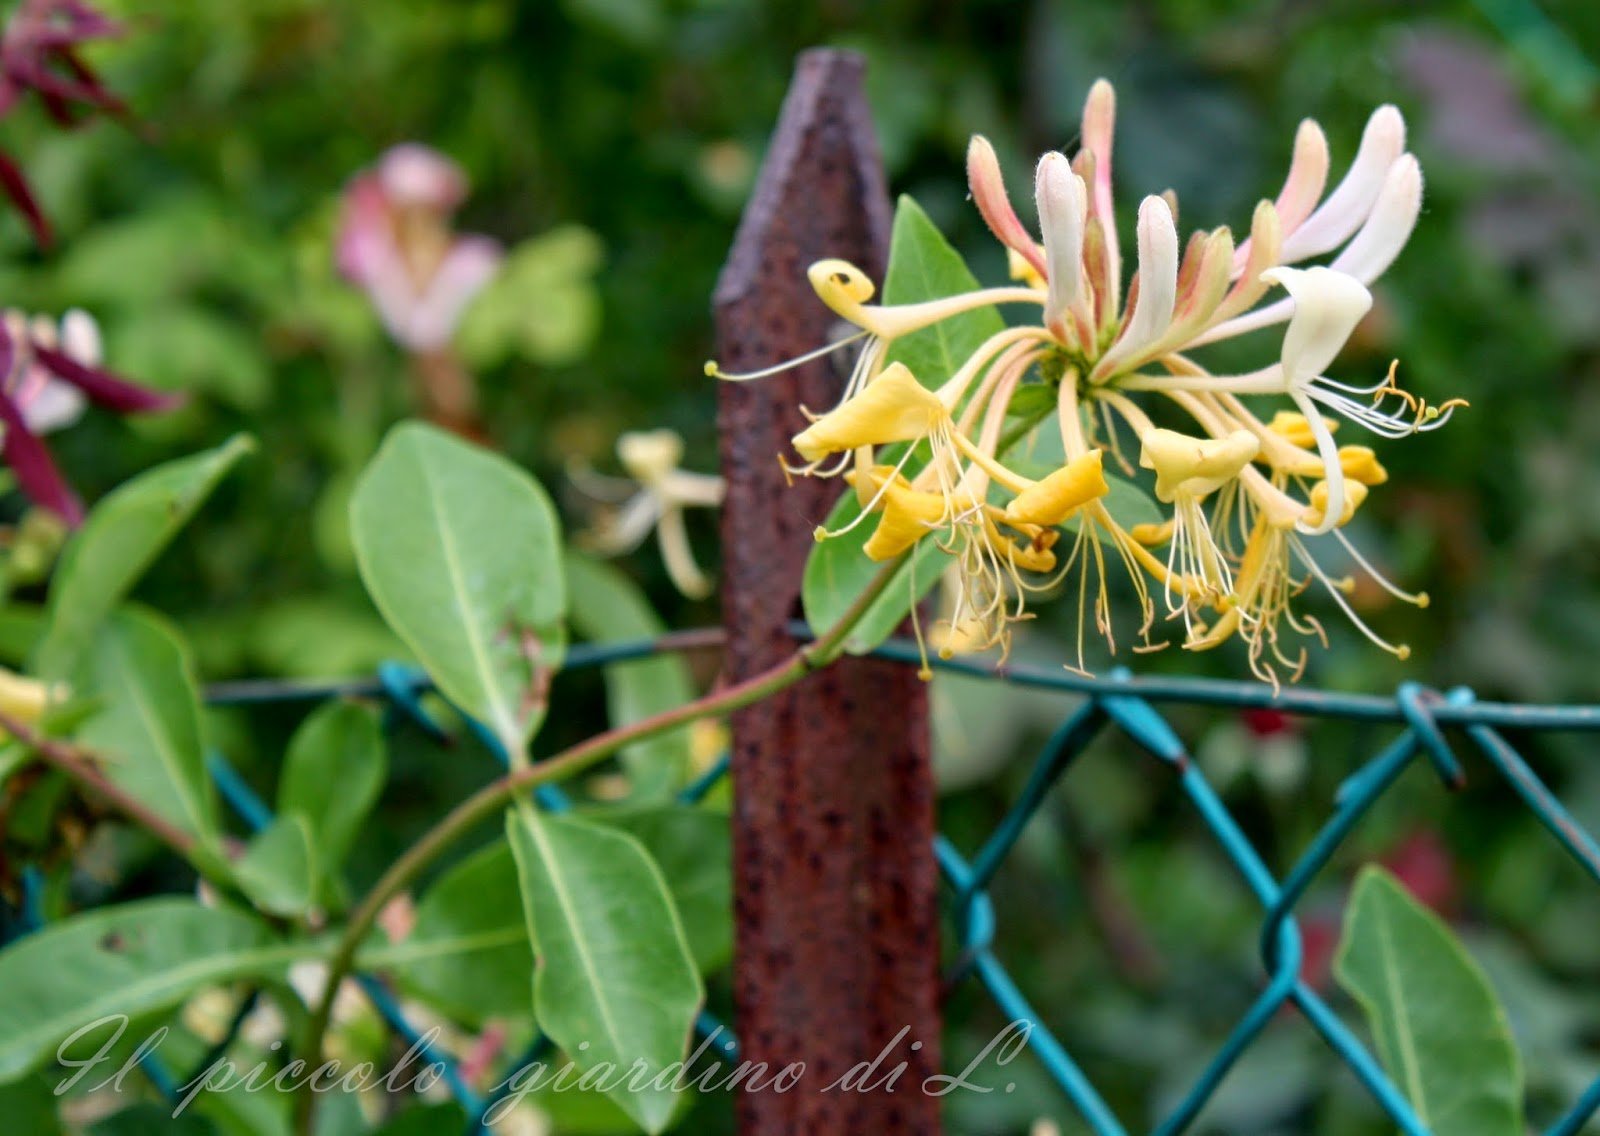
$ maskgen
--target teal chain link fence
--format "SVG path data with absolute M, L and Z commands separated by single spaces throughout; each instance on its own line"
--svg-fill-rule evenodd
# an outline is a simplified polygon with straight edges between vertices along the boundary
M 1119 730 L 1171 770 L 1185 796 L 1262 908 L 1259 950 L 1266 985 L 1180 1101 L 1152 1132 L 1164 1136 L 1187 1132 L 1231 1069 L 1283 1007 L 1292 1005 L 1406 1136 L 1449 1136 L 1430 1132 L 1370 1052 L 1301 976 L 1301 941 L 1294 908 L 1343 842 L 1409 766 L 1424 760 L 1448 787 L 1462 785 L 1468 761 L 1498 775 L 1590 877 L 1600 884 L 1600 848 L 1501 731 L 1600 730 L 1600 706 L 1549 706 L 1480 702 L 1465 688 L 1441 694 L 1408 682 L 1391 697 L 1348 695 L 1300 688 L 1275 694 L 1259 684 L 1170 678 L 1135 678 L 1122 671 L 1094 680 L 1052 668 L 1015 665 L 999 671 L 985 663 L 958 659 L 933 663 L 946 671 L 1082 696 L 1039 755 L 1020 794 L 986 840 L 966 854 L 941 836 L 936 843 L 958 942 L 950 982 L 977 981 L 1008 1020 L 1026 1026 L 1019 1034 L 1096 1136 L 1123 1136 L 1127 1131 L 1057 1035 L 1049 1029 L 994 952 L 996 919 L 988 888 L 1032 817 L 1094 739 L 1109 730 Z M 1281 881 L 1274 876 L 1156 704 L 1275 710 L 1312 717 L 1394 724 L 1398 733 L 1385 748 L 1343 781 L 1328 820 Z M 313 702 L 342 695 L 386 699 L 391 723 L 408 720 L 442 740 L 444 733 L 418 700 L 430 683 L 415 669 L 391 665 L 369 680 L 325 683 L 250 682 L 213 686 L 207 695 L 213 704 Z M 468 1136 L 483 1132 L 503 1092 L 485 1095 L 468 1084 L 453 1054 L 444 1052 L 411 1023 L 379 976 L 363 973 L 356 980 L 388 1027 L 436 1069 L 468 1114 Z M 267 807 L 220 754 L 212 754 L 209 766 L 220 793 L 247 827 L 257 831 L 272 821 Z M 190 1071 L 174 1071 L 151 1055 L 141 1065 L 154 1087 L 174 1101 L 230 1044 L 251 1005 L 244 1005 L 227 1036 Z M 654 640 L 573 647 L 567 669 L 601 666 L 647 656 L 658 650 Z M 1575 1136 L 1600 1109 L 1599 1078 L 1551 1125 L 1544 1136 Z M 696 1029 L 709 1054 L 736 1063 L 739 1045 L 725 1024 L 704 1012 Z M 679 795 L 685 803 L 697 802 L 728 773 L 726 756 Z M 540 1036 L 492 1083 L 509 1086 L 513 1072 L 545 1057 L 551 1045 Z M 26 877 L 19 930 L 38 928 L 39 880 Z M 877 654 L 915 666 L 916 645 L 891 641 Z M 558 785 L 537 790 L 540 806 L 558 812 L 571 806 Z M 1471 748 L 1459 753 L 1445 730 L 1460 732 Z M 484 746 L 496 749 L 488 732 L 473 726 Z

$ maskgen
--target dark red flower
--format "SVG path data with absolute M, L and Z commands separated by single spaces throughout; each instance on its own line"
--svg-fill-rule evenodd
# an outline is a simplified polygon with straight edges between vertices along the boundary
M 1262 738 L 1293 731 L 1297 728 L 1293 718 L 1281 711 L 1269 708 L 1251 708 L 1241 711 L 1241 718 L 1247 730 L 1255 737 Z
M 121 26 L 82 0 L 23 0 L 0 35 L 0 117 L 12 110 L 27 92 L 34 92 L 52 118 L 63 126 L 75 126 L 96 111 L 121 116 L 127 112 L 123 102 L 106 89 L 78 52 L 84 43 L 120 35 Z M 51 243 L 50 228 L 17 162 L 0 152 L 0 188 L 23 213 L 41 246 Z

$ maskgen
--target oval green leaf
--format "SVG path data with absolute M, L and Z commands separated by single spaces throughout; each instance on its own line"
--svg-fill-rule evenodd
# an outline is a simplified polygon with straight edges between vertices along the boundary
M 673 1090 L 648 1085 L 663 1068 L 683 1058 L 704 991 L 668 888 L 658 867 L 637 840 L 620 832 L 573 818 L 547 816 L 525 807 L 508 812 L 508 837 L 516 861 L 525 912 L 537 959 L 534 1003 L 540 1027 L 585 1071 L 605 1061 L 624 1075 L 607 1077 L 607 1090 L 613 1101 L 647 1132 L 659 1133 L 669 1125 L 679 1100 Z M 649 1072 L 649 1077 L 630 1077 L 637 1061 Z
M 300 814 L 308 823 L 320 879 L 319 889 L 325 901 L 333 889 L 338 874 L 385 782 L 388 758 L 376 709 L 361 703 L 337 700 L 324 703 L 302 723 L 289 742 L 277 798 L 279 815 Z
M 240 434 L 212 450 L 160 465 L 123 484 L 98 504 L 65 548 L 50 589 L 45 632 L 36 654 L 37 673 L 53 678 L 65 677 L 92 642 L 96 628 L 114 609 L 232 467 L 256 447 L 253 439 Z
M 353 537 L 362 579 L 385 620 L 399 634 L 443 692 L 466 713 L 483 721 L 511 755 L 520 754 L 544 717 L 547 679 L 559 666 L 564 650 L 565 589 L 558 522 L 549 498 L 533 478 L 507 460 L 431 426 L 407 422 L 392 430 L 361 478 L 351 501 Z
M 1429 1131 L 1454 1136 L 1520 1136 L 1524 1132 L 1522 1067 L 1505 1012 L 1483 972 L 1441 918 L 1417 902 L 1390 873 L 1372 865 L 1362 872 L 1349 903 L 1335 967 L 1340 984 L 1362 1005 L 1382 1062 Z
M 97 1022 L 107 1038 L 119 1022 L 176 1006 L 201 987 L 244 977 L 283 976 L 292 962 L 318 953 L 314 944 L 279 941 L 264 923 L 237 910 L 207 907 L 187 898 L 164 898 L 135 902 L 72 917 L 18 941 L 0 952 L 0 1083 L 13 1080 L 55 1056 L 59 1044 L 76 1033 L 83 1042 Z
M 316 901 L 319 875 L 311 827 L 306 818 L 297 812 L 279 815 L 250 841 L 244 854 L 234 865 L 234 875 L 240 886 L 260 910 L 279 916 L 296 916 L 305 914 Z
M 212 845 L 219 831 L 214 792 L 205 768 L 198 691 L 187 646 L 165 619 L 144 610 L 124 608 L 102 623 L 74 682 L 74 694 L 94 698 L 94 709 L 79 726 L 74 737 L 80 744 L 103 758 L 103 771 L 110 780 L 187 832 Z
M 686 805 L 670 805 L 662 807 L 597 811 L 591 818 L 620 829 L 635 837 L 655 861 L 665 879 L 685 932 L 687 944 L 702 974 L 710 974 L 724 967 L 731 958 L 733 945 L 732 900 L 732 851 L 730 819 L 726 814 Z

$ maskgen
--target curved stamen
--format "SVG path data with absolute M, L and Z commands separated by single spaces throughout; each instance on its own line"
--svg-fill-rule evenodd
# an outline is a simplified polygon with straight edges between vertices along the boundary
M 796 357 L 756 371 L 739 373 L 724 372 L 715 360 L 707 360 L 704 370 L 706 376 L 729 382 L 746 382 L 765 378 L 778 374 L 833 353 L 841 348 L 871 335 L 871 331 L 861 330 L 842 339 Z

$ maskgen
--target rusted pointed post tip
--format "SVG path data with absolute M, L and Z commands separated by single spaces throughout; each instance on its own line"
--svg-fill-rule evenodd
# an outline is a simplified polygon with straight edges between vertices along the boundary
M 734 717 L 735 993 L 742 1058 L 777 1070 L 804 1066 L 799 1084 L 785 1092 L 750 1091 L 739 1099 L 739 1127 L 744 1136 L 937 1134 L 940 1102 L 921 1088 L 939 1068 L 937 867 L 932 855 L 933 805 L 925 688 L 910 668 L 882 661 L 849 659 Z M 801 56 L 763 167 L 714 295 L 720 361 L 727 370 L 752 370 L 795 357 L 828 340 L 835 319 L 811 292 L 804 270 L 818 258 L 843 256 L 881 280 L 890 230 L 889 200 L 863 89 L 864 60 L 849 51 L 813 50 Z M 730 679 L 737 680 L 776 662 L 795 647 L 788 633 L 815 524 L 825 518 L 840 489 L 838 482 L 805 478 L 789 489 L 776 459 L 805 423 L 798 407 L 833 405 L 844 381 L 837 360 L 821 359 L 761 382 L 722 385 L 719 394 L 722 466 L 729 487 L 723 512 L 724 606 Z M 841 1087 L 840 1078 L 877 1059 L 876 1072 L 854 1088 Z

